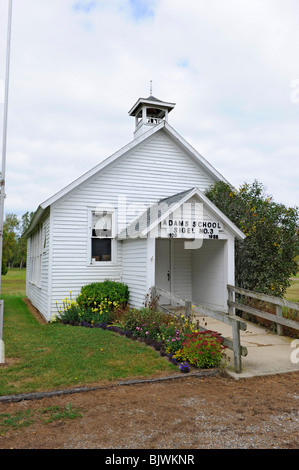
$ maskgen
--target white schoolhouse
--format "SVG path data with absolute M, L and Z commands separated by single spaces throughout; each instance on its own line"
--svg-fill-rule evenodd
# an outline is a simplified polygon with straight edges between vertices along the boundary
M 27 296 L 48 322 L 57 311 L 56 307 L 71 291 L 74 299 L 83 285 L 108 279 L 126 283 L 130 291 L 130 306 L 141 307 L 151 286 L 157 286 L 187 300 L 222 311 L 227 311 L 227 284 L 234 284 L 234 240 L 246 237 L 226 216 L 205 197 L 204 192 L 212 184 L 224 178 L 168 124 L 168 116 L 176 105 L 150 96 L 146 99 L 140 98 L 128 113 L 135 119 L 134 139 L 125 146 L 39 206 L 35 213 L 27 233 L 28 241 L 27 273 L 26 282 Z

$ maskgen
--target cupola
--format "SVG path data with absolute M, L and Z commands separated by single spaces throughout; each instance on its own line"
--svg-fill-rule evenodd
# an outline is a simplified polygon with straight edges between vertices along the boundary
M 175 107 L 175 103 L 171 103 L 162 101 L 151 95 L 147 98 L 139 98 L 129 112 L 129 115 L 135 117 L 135 125 L 134 138 L 138 137 L 149 130 L 152 127 L 159 124 L 164 121 L 168 122 L 168 115 L 171 110 Z

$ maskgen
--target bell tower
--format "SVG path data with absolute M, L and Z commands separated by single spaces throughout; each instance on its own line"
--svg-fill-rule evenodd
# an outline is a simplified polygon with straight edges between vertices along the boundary
M 152 94 L 147 98 L 139 98 L 129 112 L 129 115 L 135 117 L 135 125 L 134 138 L 138 137 L 149 130 L 152 127 L 159 124 L 164 121 L 168 122 L 168 115 L 171 110 L 175 107 L 175 103 L 171 103 L 162 101 L 156 98 Z

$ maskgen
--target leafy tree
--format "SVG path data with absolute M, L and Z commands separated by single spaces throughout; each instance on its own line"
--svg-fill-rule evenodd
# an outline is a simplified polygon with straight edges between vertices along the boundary
M 33 216 L 34 212 L 28 212 L 28 211 L 19 218 L 16 214 L 10 213 L 6 215 L 3 227 L 3 244 L 2 267 L 2 274 L 6 274 L 7 270 L 7 267 L 19 266 L 21 268 L 26 265 L 27 247 L 27 241 L 23 234 L 28 227 Z
M 235 242 L 235 278 L 237 286 L 256 291 L 276 296 L 283 297 L 287 288 L 290 284 L 290 276 L 297 273 L 297 264 L 295 260 L 299 245 L 298 238 L 298 208 L 288 208 L 284 205 L 274 202 L 272 196 L 267 195 L 262 184 L 255 180 L 252 184 L 244 183 L 239 190 L 235 190 L 229 185 L 223 182 L 218 182 L 205 192 L 207 196 L 246 236 L 245 240 Z
M 28 211 L 22 215 L 21 220 L 21 235 L 18 240 L 18 263 L 20 267 L 21 268 L 26 265 L 27 253 L 27 240 L 24 236 L 25 231 L 26 231 L 29 226 L 31 221 L 34 214 L 34 212 L 30 212 Z
M 10 213 L 6 215 L 5 220 L 3 226 L 4 229 L 3 234 L 3 257 L 7 266 L 10 267 L 14 265 L 16 261 L 17 253 L 17 248 L 19 232 L 20 222 L 18 218 L 15 214 Z
M 7 246 L 9 243 L 7 239 L 8 237 L 7 231 L 3 227 L 3 238 L 2 243 L 3 241 L 2 256 L 2 262 L 1 273 L 2 275 L 6 275 L 8 270 L 7 266 L 8 262 L 7 260 L 8 248 Z

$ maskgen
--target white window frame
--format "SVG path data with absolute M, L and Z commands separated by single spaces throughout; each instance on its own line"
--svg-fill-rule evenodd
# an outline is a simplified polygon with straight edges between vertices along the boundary
M 108 204 L 107 208 L 104 206 L 100 208 L 88 207 L 88 223 L 87 256 L 87 266 L 108 266 L 116 263 L 117 253 L 117 242 L 115 238 L 117 232 L 116 227 L 116 212 L 114 208 L 110 208 Z M 91 244 L 92 236 L 92 228 L 93 214 L 97 212 L 101 212 L 104 211 L 112 215 L 112 230 L 111 237 L 102 237 L 111 239 L 111 261 L 98 261 L 92 260 L 92 242 Z
M 43 250 L 42 245 L 42 238 L 43 230 L 41 226 L 31 235 L 30 244 L 30 282 L 38 287 L 41 287 L 42 261 Z

